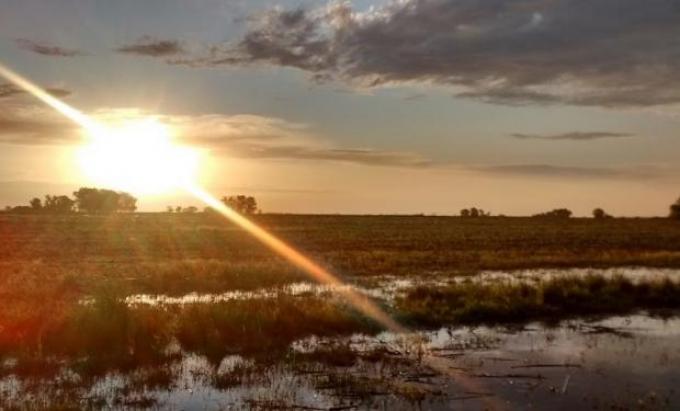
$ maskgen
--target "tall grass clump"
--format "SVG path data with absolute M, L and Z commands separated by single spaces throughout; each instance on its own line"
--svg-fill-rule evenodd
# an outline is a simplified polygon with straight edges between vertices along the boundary
M 397 299 L 396 305 L 401 317 L 411 324 L 435 326 L 450 323 L 497 323 L 520 322 L 531 320 L 558 320 L 566 317 L 582 315 L 628 313 L 641 309 L 669 309 L 680 308 L 680 283 L 669 280 L 651 280 L 635 283 L 623 277 L 606 278 L 601 276 L 590 275 L 585 277 L 572 277 L 552 279 L 536 283 L 515 283 L 505 282 L 492 284 L 468 282 L 441 287 L 421 287 L 414 289 Z

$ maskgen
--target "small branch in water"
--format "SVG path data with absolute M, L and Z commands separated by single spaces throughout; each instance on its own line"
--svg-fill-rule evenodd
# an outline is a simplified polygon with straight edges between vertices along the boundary
M 563 395 L 566 393 L 570 379 L 570 375 L 567 375 L 565 378 L 562 388 L 561 393 Z

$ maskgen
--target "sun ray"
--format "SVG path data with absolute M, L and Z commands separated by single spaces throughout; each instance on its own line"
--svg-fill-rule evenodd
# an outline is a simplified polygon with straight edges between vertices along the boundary
M 343 284 L 341 280 L 283 241 L 227 206 L 191 181 L 181 181 L 182 188 L 199 200 L 216 210 L 222 215 L 252 235 L 272 250 L 300 269 L 314 280 L 324 284 L 339 286 Z M 6 67 L 0 64 L 0 75 L 25 90 L 79 125 L 97 139 L 112 135 L 112 130 L 101 123 L 56 98 L 28 80 Z M 368 297 L 361 294 L 348 287 L 337 287 L 341 295 L 357 310 L 380 324 L 387 329 L 396 333 L 404 334 L 411 333 L 408 329 L 400 324 Z M 455 370 L 450 360 L 432 355 L 426 348 L 422 354 L 422 361 L 432 368 L 452 378 L 466 390 L 474 392 L 483 392 L 482 387 L 480 383 L 471 379 L 462 372 Z M 500 410 L 505 408 L 498 398 L 492 396 L 483 398 L 488 409 Z

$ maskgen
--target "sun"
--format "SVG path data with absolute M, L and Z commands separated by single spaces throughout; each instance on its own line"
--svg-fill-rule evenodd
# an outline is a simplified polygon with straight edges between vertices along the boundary
M 130 120 L 116 126 L 108 127 L 103 131 L 88 134 L 89 142 L 78 150 L 77 157 L 81 171 L 88 180 L 99 187 L 120 190 L 139 195 L 158 194 L 187 186 L 195 183 L 200 162 L 200 154 L 198 150 L 178 145 L 173 142 L 169 128 L 154 118 L 146 118 L 135 120 Z

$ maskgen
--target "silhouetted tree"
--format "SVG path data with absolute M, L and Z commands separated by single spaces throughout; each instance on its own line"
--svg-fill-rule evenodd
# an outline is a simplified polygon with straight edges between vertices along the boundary
M 608 214 L 601 208 L 597 208 L 593 210 L 592 214 L 594 219 L 605 219 L 612 218 L 612 216 Z
M 173 213 L 174 211 L 174 207 L 172 206 L 167 206 L 166 208 L 166 212 L 169 213 Z
M 669 217 L 673 219 L 680 220 L 680 197 L 675 203 L 670 206 L 670 213 Z
M 238 195 L 236 196 L 224 196 L 221 200 L 225 205 L 242 214 L 250 215 L 255 214 L 258 210 L 257 202 L 255 198 L 251 196 Z
M 135 212 L 137 209 L 137 199 L 128 193 L 120 192 L 118 199 L 118 207 L 117 211 L 124 212 Z
M 470 218 L 487 217 L 491 215 L 491 213 L 487 212 L 480 208 L 473 207 L 469 209 L 465 209 L 461 210 L 461 217 Z
M 180 206 L 176 206 L 175 208 L 175 212 L 178 213 L 182 212 L 182 207 Z
M 567 219 L 571 217 L 573 213 L 569 210 L 565 208 L 560 208 L 562 209 L 555 209 L 551 211 L 539 214 L 534 215 L 533 217 L 538 218 L 546 218 L 563 219 Z
M 106 189 L 86 188 L 81 188 L 74 193 L 76 200 L 77 207 L 79 211 L 94 214 L 106 214 L 118 212 L 134 212 L 137 208 L 136 204 L 137 199 L 130 194 Z
M 183 214 L 184 213 L 193 214 L 197 212 L 198 210 L 198 208 L 194 206 L 189 206 L 182 209 Z
M 75 201 L 67 196 L 63 195 L 57 196 L 46 195 L 45 198 L 44 204 L 42 209 L 46 212 L 51 213 L 61 214 L 70 213 L 74 211 Z
M 43 208 L 42 200 L 39 198 L 34 198 L 30 201 L 30 205 L 33 210 L 37 211 L 41 211 Z

